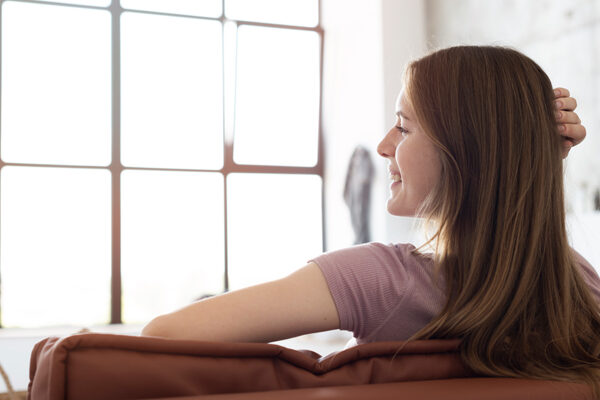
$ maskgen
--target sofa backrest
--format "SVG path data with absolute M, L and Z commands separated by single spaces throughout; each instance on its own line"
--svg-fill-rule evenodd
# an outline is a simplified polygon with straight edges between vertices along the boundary
M 309 351 L 298 351 L 272 344 L 207 342 L 105 334 L 85 333 L 62 338 L 46 338 L 34 347 L 31 358 L 29 400 L 71 400 L 169 398 L 230 393 L 261 392 L 345 386 L 466 378 L 475 376 L 462 363 L 457 352 L 458 340 L 433 340 L 408 342 L 381 342 L 356 346 L 324 357 Z M 565 398 L 581 398 L 581 385 L 565 383 L 550 382 L 573 397 Z

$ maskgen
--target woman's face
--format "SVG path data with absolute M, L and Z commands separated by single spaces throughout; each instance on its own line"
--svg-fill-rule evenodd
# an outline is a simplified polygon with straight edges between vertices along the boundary
M 389 160 L 389 171 L 391 183 L 390 189 L 391 193 L 387 203 L 387 209 L 392 215 L 403 216 L 415 216 L 418 209 L 439 179 L 441 168 L 439 156 L 436 148 L 433 143 L 423 131 L 410 104 L 402 90 L 396 102 L 397 122 L 379 144 L 377 150 L 380 155 Z

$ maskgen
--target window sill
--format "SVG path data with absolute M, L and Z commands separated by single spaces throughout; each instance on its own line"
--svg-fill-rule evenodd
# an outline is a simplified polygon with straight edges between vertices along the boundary
M 347 342 L 352 336 L 349 332 L 335 330 L 304 335 L 284 340 L 273 342 L 275 344 L 296 349 L 312 349 L 321 350 L 322 352 L 338 350 L 344 347 Z M 85 328 L 74 326 L 61 326 L 57 327 L 35 328 L 4 328 L 0 329 L 0 340 L 5 339 L 16 339 L 37 338 L 41 339 L 52 336 L 63 337 L 78 333 Z M 143 327 L 141 324 L 116 324 L 112 325 L 105 325 L 93 326 L 86 329 L 94 333 L 103 333 L 127 335 L 139 335 Z
M 17 338 L 46 337 L 51 336 L 66 336 L 77 333 L 84 328 L 75 326 L 61 326 L 57 327 L 37 328 L 4 328 L 0 329 L 0 339 Z M 102 325 L 89 327 L 85 327 L 92 332 L 99 333 L 105 333 L 129 335 L 139 335 L 144 325 L 132 324 L 116 324 L 114 325 Z

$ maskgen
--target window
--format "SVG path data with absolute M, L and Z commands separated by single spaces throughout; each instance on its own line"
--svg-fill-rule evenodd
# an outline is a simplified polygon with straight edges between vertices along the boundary
M 47 1 L 5 0 L 1 4 L 0 113 L 0 322 L 2 327 L 28 327 L 114 323 L 140 323 L 205 296 L 285 276 L 323 250 L 323 163 L 319 125 L 320 112 L 322 31 L 319 26 L 318 0 L 71 0 Z

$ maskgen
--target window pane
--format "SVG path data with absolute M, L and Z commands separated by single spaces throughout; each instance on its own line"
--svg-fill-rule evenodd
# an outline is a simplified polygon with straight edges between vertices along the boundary
M 230 288 L 235 289 L 283 277 L 305 265 L 309 259 L 322 253 L 321 178 L 315 175 L 253 174 L 231 174 L 228 178 L 228 244 L 229 278 Z
M 318 23 L 318 0 L 226 0 L 226 14 L 228 18 L 240 20 L 264 22 L 278 24 L 308 26 L 316 26 Z
M 122 15 L 122 161 L 124 165 L 146 167 L 219 169 L 223 163 L 222 30 L 219 22 L 177 17 L 149 15 L 128 12 Z
M 190 303 L 202 295 L 221 293 L 224 288 L 224 223 L 223 176 L 217 173 L 146 171 L 125 171 L 122 175 L 122 264 L 123 316 L 124 322 L 146 322 L 159 314 L 169 312 Z
M 108 322 L 110 312 L 111 238 L 110 173 L 106 170 L 90 169 L 15 167 L 4 167 L 1 174 L 0 245 L 0 259 L 2 315 L 2 324 L 6 327 L 32 327 L 58 325 L 88 325 Z
M 316 164 L 318 155 L 319 91 L 319 36 L 315 32 L 258 27 L 242 26 L 239 30 L 238 45 L 236 106 L 235 112 L 234 159 L 237 163 L 246 164 L 300 166 L 312 166 Z
M 111 0 L 38 0 L 41 1 L 47 1 L 57 3 L 73 4 L 78 5 L 98 6 L 103 7 L 108 6 L 111 4 Z
M 163 0 L 121 0 L 121 5 L 123 8 L 179 14 L 212 17 L 219 17 L 222 12 L 221 0 L 171 0 L 167 1 Z
M 82 165 L 108 165 L 110 161 L 111 123 L 111 88 L 110 15 L 108 11 L 5 1 L 2 10 L 2 100 L 1 138 L 2 159 L 7 162 Z

